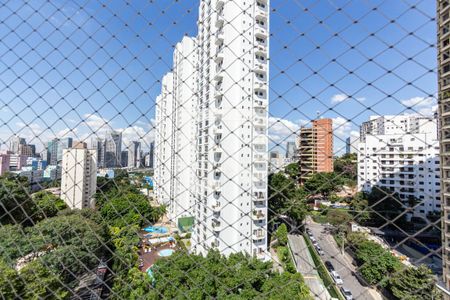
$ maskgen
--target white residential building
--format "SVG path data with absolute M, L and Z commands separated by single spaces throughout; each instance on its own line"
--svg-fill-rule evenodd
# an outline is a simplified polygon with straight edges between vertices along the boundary
M 172 140 L 173 136 L 173 81 L 173 73 L 168 73 L 162 78 L 161 93 L 156 99 L 155 120 L 156 124 L 155 133 L 155 165 L 156 167 L 154 171 L 155 187 L 155 195 L 157 200 L 162 204 L 169 206 L 171 202 L 171 199 L 174 174 L 172 168 L 173 157 L 174 155 Z
M 173 71 L 163 78 L 162 91 L 156 102 L 155 171 L 155 193 L 158 200 L 169 205 L 169 215 L 173 218 L 192 214 L 195 218 L 192 239 L 193 252 L 205 254 L 211 248 L 217 249 L 224 255 L 241 251 L 262 258 L 266 258 L 267 236 L 268 101 L 268 90 L 269 0 L 237 1 L 200 1 L 199 32 L 197 39 L 185 38 L 175 49 Z
M 213 247 L 226 255 L 237 252 L 244 252 L 264 259 L 267 246 L 267 210 L 268 140 L 267 136 L 268 120 L 268 94 L 269 0 L 247 0 L 233 1 L 213 0 L 200 2 L 198 39 L 199 73 L 199 96 L 197 106 L 199 110 L 197 126 L 198 143 L 197 152 L 197 180 L 194 230 L 192 240 L 192 245 L 195 252 L 204 254 Z
M 61 184 L 61 199 L 64 200 L 67 206 L 72 209 L 80 209 L 94 206 L 94 201 L 93 197 L 96 191 L 97 177 L 97 152 L 94 150 L 71 148 L 63 150 Z
M 384 128 L 391 134 L 372 134 L 366 133 L 364 140 L 358 145 L 358 190 L 369 191 L 376 185 L 387 188 L 398 193 L 401 200 L 409 207 L 409 199 L 415 199 L 421 202 L 414 208 L 414 216 L 425 217 L 428 213 L 440 211 L 440 178 L 439 155 L 439 143 L 437 139 L 437 130 L 436 121 L 431 119 L 425 122 L 423 117 L 409 116 L 398 120 L 406 120 L 400 128 Z M 404 130 L 409 132 L 413 131 L 417 133 L 403 133 Z M 417 128 L 415 121 L 420 122 Z
M 386 116 L 371 116 L 367 122 L 362 123 L 360 130 L 360 140 L 363 142 L 367 134 L 378 135 L 401 134 L 406 134 L 411 133 L 411 134 L 431 132 L 431 131 L 435 130 L 436 122 L 433 118 L 420 115 L 388 115 Z
M 155 190 L 158 200 L 168 205 L 169 218 L 176 223 L 180 217 L 193 217 L 195 179 L 195 172 L 196 122 L 198 110 L 196 106 L 198 101 L 196 91 L 198 86 L 196 69 L 197 65 L 197 47 L 195 38 L 184 37 L 182 41 L 176 45 L 173 57 L 173 70 L 163 78 L 161 95 L 157 98 L 156 115 L 156 131 L 155 158 L 156 162 L 155 175 Z

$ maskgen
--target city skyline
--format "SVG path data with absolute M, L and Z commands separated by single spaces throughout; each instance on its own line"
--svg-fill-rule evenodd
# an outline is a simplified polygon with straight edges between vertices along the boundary
M 420 7 L 424 15 L 408 15 L 400 17 L 399 22 L 418 29 L 424 39 L 405 40 L 392 49 L 379 43 L 380 38 L 394 42 L 402 37 L 394 30 L 398 25 L 394 23 L 385 28 L 380 27 L 386 17 L 370 11 L 368 6 L 349 5 L 351 16 L 357 20 L 366 13 L 366 18 L 360 21 L 367 29 L 376 33 L 375 37 L 364 40 L 366 31 L 344 32 L 348 20 L 339 15 L 330 20 L 342 37 L 332 38 L 328 32 L 305 36 L 301 41 L 292 40 L 285 50 L 279 42 L 270 50 L 272 74 L 277 74 L 271 79 L 269 127 L 271 149 L 295 139 L 291 133 L 319 115 L 332 118 L 335 129 L 335 154 L 345 151 L 345 140 L 349 132 L 357 130 L 357 126 L 370 116 L 415 111 L 406 109 L 405 106 L 428 115 L 435 104 L 436 77 L 423 66 L 436 66 L 435 54 L 429 45 L 436 29 L 434 22 L 426 22 L 434 13 L 433 5 Z M 89 141 L 93 134 L 113 128 L 131 136 L 130 140 L 142 140 L 143 147 L 154 140 L 154 109 L 162 75 L 171 69 L 173 45 L 185 34 L 196 36 L 197 1 L 188 1 L 180 5 L 167 7 L 164 16 L 158 16 L 159 21 L 143 32 L 136 26 L 130 29 L 143 34 L 138 38 L 122 33 L 119 37 L 136 42 L 112 58 L 107 55 L 103 58 L 93 56 L 98 66 L 111 61 L 109 72 L 119 71 L 122 81 L 114 80 L 114 84 L 122 88 L 123 94 L 117 88 L 106 90 L 106 86 L 88 98 L 98 102 L 94 108 L 83 103 L 83 95 L 89 93 L 92 88 L 86 86 L 84 92 L 69 93 L 73 90 L 63 82 L 49 89 L 47 83 L 55 81 L 54 74 L 50 74 L 35 85 L 35 91 L 47 102 L 56 105 L 49 112 L 41 111 L 39 97 L 24 92 L 14 85 L 0 93 L 1 122 L 9 125 L 0 129 L 0 145 L 5 148 L 14 132 L 24 136 L 33 144 L 39 145 L 54 137 L 70 135 L 75 139 Z M 315 25 L 317 18 L 326 19 L 333 6 L 325 2 L 317 4 L 315 10 L 303 15 L 302 22 L 291 13 L 303 5 L 294 2 L 282 5 L 276 3 L 272 4 L 278 13 L 273 13 L 272 32 L 276 40 L 282 39 L 291 40 L 293 34 L 286 30 Z M 65 23 L 63 17 L 48 18 L 51 25 L 61 27 L 62 33 L 70 33 L 78 26 L 83 26 L 78 38 L 85 41 L 84 31 L 109 34 L 88 20 L 86 12 L 69 4 L 64 7 L 65 14 L 75 16 Z M 152 44 L 150 49 L 145 50 L 148 41 L 157 39 L 159 30 L 175 21 L 186 31 L 169 30 L 166 34 L 167 41 L 160 44 Z M 114 60 L 125 61 L 134 53 L 147 58 L 139 64 L 126 64 L 127 68 L 121 71 L 114 68 Z M 156 4 L 150 4 L 150 9 L 143 10 L 140 3 L 133 8 L 123 7 L 118 3 L 111 3 L 113 8 L 126 10 L 134 9 L 143 11 L 143 18 L 150 19 L 156 15 Z M 29 14 L 34 4 L 17 7 L 9 3 L 18 16 Z M 402 3 L 390 3 L 389 13 L 393 18 L 404 8 Z M 405 56 L 414 57 L 413 61 L 408 63 L 408 67 L 396 63 L 396 58 Z M 54 14 L 55 7 L 45 6 L 40 11 L 41 16 L 49 16 Z M 139 77 L 137 83 L 127 80 L 128 74 L 147 74 Z M 31 103 L 28 114 L 22 114 L 20 119 L 14 116 L 25 109 L 24 103 Z M 64 120 L 56 120 L 51 113 L 58 110 L 65 114 Z M 281 16 L 292 16 L 292 25 L 285 27 Z M 18 74 L 23 73 L 22 66 L 10 64 L 9 68 Z M 349 46 L 343 42 L 346 37 L 354 42 L 356 48 L 349 51 Z M 396 77 L 408 79 L 420 78 L 411 86 Z M 100 10 L 96 16 L 100 21 L 108 17 L 108 13 Z M 338 63 L 324 67 L 321 58 L 325 58 L 325 62 L 331 62 L 335 56 Z M 316 77 L 308 67 L 321 71 L 322 77 Z M 85 6 L 86 10 L 97 10 L 95 2 Z M 308 50 L 317 45 L 322 45 L 320 49 L 309 55 Z M 302 58 L 302 62 L 289 68 L 289 62 Z M 67 80 L 78 80 L 83 78 L 71 73 Z M 71 45 L 62 43 L 61 50 L 71 51 Z M 5 21 L 12 29 L 16 24 L 12 18 Z M 121 97 L 134 100 L 131 106 L 124 103 Z M 36 34 L 29 37 L 30 41 L 38 40 L 39 26 Z M 7 36 L 2 42 L 8 44 L 14 42 Z M 379 71 L 393 69 L 392 76 Z M 69 75 L 68 71 L 59 70 L 60 66 L 54 65 L 60 73 Z M 111 46 L 105 46 L 104 52 L 116 50 Z M 50 36 L 48 41 L 59 42 L 59 38 Z M 370 87 L 363 80 L 371 80 L 375 83 Z M 68 103 L 79 104 L 74 111 Z M 368 56 L 376 59 L 371 63 L 367 63 Z M 91 69 L 86 65 L 82 70 L 89 73 Z M 55 53 L 55 62 L 60 62 L 60 57 Z M 4 77 L 3 83 L 9 85 L 8 77 Z M 352 75 L 347 73 L 350 68 L 355 70 Z M 91 44 L 88 50 L 97 50 Z M 380 4 L 380 10 L 388 4 Z M 39 19 L 30 21 L 39 24 Z M 79 64 L 75 61 L 70 62 L 75 66 Z M 323 43 L 330 38 L 333 42 Z M 121 24 L 111 24 L 113 28 Z M 19 30 L 18 35 L 26 33 Z M 280 69 L 287 71 L 279 74 Z M 119 114 L 123 110 L 126 116 Z

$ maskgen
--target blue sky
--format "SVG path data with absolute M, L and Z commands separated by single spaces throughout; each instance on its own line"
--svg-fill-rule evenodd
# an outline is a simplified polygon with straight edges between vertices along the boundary
M 122 130 L 128 140 L 141 138 L 145 144 L 153 139 L 151 121 L 154 115 L 155 99 L 160 89 L 160 78 L 171 68 L 173 47 L 185 35 L 196 35 L 196 22 L 198 14 L 198 1 L 129 1 L 110 1 L 105 6 L 95 1 L 50 1 L 37 0 L 26 3 L 22 1 L 8 1 L 0 6 L 0 120 L 0 144 L 7 145 L 13 133 L 17 133 L 38 146 L 54 136 L 69 135 L 83 140 L 93 135 L 101 135 L 111 127 Z M 378 114 L 420 113 L 429 114 L 436 102 L 435 97 L 437 91 L 435 1 L 338 1 L 274 0 L 271 5 L 270 96 L 270 131 L 272 149 L 293 138 L 292 132 L 318 116 L 334 118 L 335 128 L 335 151 L 339 152 L 343 146 L 343 139 L 358 130 L 357 126 L 371 115 Z

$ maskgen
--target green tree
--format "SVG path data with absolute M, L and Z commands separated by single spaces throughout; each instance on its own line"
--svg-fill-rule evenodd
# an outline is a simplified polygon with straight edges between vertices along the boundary
M 369 212 L 367 194 L 364 192 L 357 192 L 351 200 L 350 205 L 352 209 L 352 212 L 353 218 L 357 223 L 362 224 L 366 224 L 370 219 L 370 214 Z
M 287 216 L 297 223 L 301 223 L 304 219 L 307 213 L 307 207 L 306 200 L 307 194 L 303 188 L 297 187 L 295 181 L 291 178 L 282 173 L 276 173 L 269 176 L 269 213 L 271 219 L 281 216 Z
M 389 288 L 395 297 L 399 299 L 421 300 L 422 299 L 441 299 L 441 294 L 436 287 L 436 280 L 431 270 L 422 264 L 420 267 L 407 267 L 403 270 L 393 274 L 389 280 Z
M 352 219 L 351 215 L 346 211 L 339 209 L 329 209 L 327 213 L 327 219 L 329 223 L 339 228 L 345 227 Z
M 100 211 L 102 216 L 111 226 L 118 227 L 123 227 L 136 224 L 142 225 L 147 222 L 156 222 L 163 214 L 164 210 L 160 208 L 155 209 L 151 206 L 147 197 L 141 194 L 133 193 L 130 192 L 125 195 L 112 198 L 104 204 Z
M 403 214 L 406 207 L 402 203 L 399 197 L 398 193 L 393 192 L 388 189 L 384 187 L 374 186 L 370 192 L 367 197 L 369 210 L 371 211 L 370 216 L 370 224 L 377 227 L 383 225 L 387 222 L 395 220 L 395 224 L 399 226 L 404 226 L 407 217 Z
M 343 178 L 335 173 L 332 172 L 328 173 L 315 173 L 305 182 L 304 186 L 306 190 L 310 193 L 315 194 L 321 194 L 323 198 L 328 198 L 329 195 L 338 191 L 342 188 L 343 183 Z
M 69 294 L 64 284 L 58 276 L 58 275 L 46 268 L 38 259 L 29 263 L 19 272 L 20 278 L 25 284 L 23 286 L 22 298 L 27 299 L 36 299 L 36 300 L 45 298 L 50 299 L 68 299 Z
M 20 225 L 4 225 L 0 227 L 0 258 L 7 262 L 11 264 L 14 260 L 27 254 L 33 249 L 33 245 L 30 243 L 24 230 Z
M 288 239 L 288 232 L 286 224 L 282 223 L 277 229 L 274 234 L 274 236 L 277 240 L 279 245 L 283 246 L 287 245 Z
M 334 171 L 336 175 L 341 177 L 345 179 L 345 184 L 349 186 L 355 186 L 357 179 L 357 156 L 356 152 L 351 154 L 345 154 L 340 157 L 337 157 L 334 161 Z
M 20 294 L 23 289 L 24 285 L 20 278 L 19 279 L 18 273 L 14 269 L 7 265 L 4 261 L 0 259 L 0 296 L 4 299 L 19 299 Z
M 30 196 L 29 195 L 29 186 L 27 178 L 14 175 L 7 173 L 6 175 L 0 176 L 0 224 L 14 224 L 23 223 L 30 226 L 32 223 L 28 216 L 32 216 L 35 210 L 35 205 Z
M 401 262 L 387 250 L 375 242 L 367 240 L 357 245 L 356 256 L 357 260 L 361 266 L 360 271 L 366 281 L 370 284 L 380 284 L 385 286 L 390 275 L 401 268 Z
M 299 164 L 296 162 L 289 164 L 285 167 L 285 172 L 288 176 L 296 181 L 298 181 L 299 175 L 300 173 Z
M 55 217 L 57 213 L 67 207 L 63 200 L 56 196 L 50 192 L 46 191 L 40 191 L 32 195 L 32 198 L 36 205 L 36 212 L 33 216 L 34 221 L 39 221 L 45 218 Z

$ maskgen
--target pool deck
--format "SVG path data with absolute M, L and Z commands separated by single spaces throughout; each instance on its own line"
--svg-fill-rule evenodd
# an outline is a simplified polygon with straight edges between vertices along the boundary
M 148 253 L 144 253 L 144 248 L 140 248 L 140 253 L 139 257 L 143 260 L 143 266 L 141 269 L 141 271 L 145 272 L 148 268 L 152 266 L 155 262 L 163 257 L 159 256 L 158 252 L 167 249 L 178 250 L 178 247 L 175 245 L 174 247 L 170 247 L 170 246 L 167 242 L 167 244 L 160 246 L 156 247 L 156 249 Z

